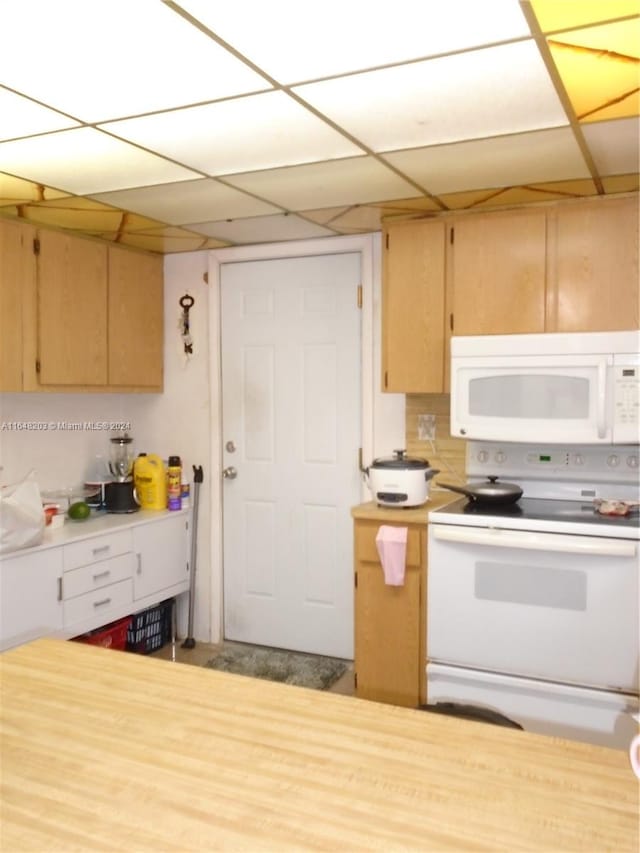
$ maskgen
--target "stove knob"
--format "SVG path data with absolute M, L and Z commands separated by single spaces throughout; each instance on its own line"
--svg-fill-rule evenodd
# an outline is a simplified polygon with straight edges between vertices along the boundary
M 615 454 L 612 454 L 608 456 L 607 461 L 607 465 L 610 467 L 614 468 L 618 466 L 620 461 L 619 457 Z
M 487 451 L 483 450 L 478 453 L 477 458 L 479 462 L 484 464 L 484 463 L 488 462 L 489 458 L 489 454 Z
M 499 451 L 495 453 L 495 461 L 500 464 L 504 462 L 506 459 L 506 455 L 503 451 Z
M 581 466 L 584 465 L 585 460 L 583 456 L 579 453 L 575 455 L 573 460 L 575 465 Z
M 631 455 L 627 457 L 627 466 L 633 469 L 637 469 L 639 465 L 639 457 L 636 455 Z

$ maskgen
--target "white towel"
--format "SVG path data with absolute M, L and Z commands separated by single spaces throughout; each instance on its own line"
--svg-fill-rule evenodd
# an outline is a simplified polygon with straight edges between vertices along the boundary
M 379 528 L 376 538 L 376 544 L 384 575 L 386 585 L 397 586 L 404 585 L 406 558 L 406 548 L 408 528 L 384 525 Z

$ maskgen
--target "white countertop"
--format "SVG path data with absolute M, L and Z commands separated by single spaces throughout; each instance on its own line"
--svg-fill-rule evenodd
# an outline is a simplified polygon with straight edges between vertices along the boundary
M 39 544 L 16 550 L 0 555 L 0 560 L 34 553 L 45 549 L 59 546 L 89 538 L 105 533 L 123 530 L 143 524 L 156 523 L 165 519 L 170 516 L 187 516 L 190 512 L 189 508 L 174 511 L 162 510 L 147 510 L 143 509 L 130 513 L 109 513 L 105 511 L 93 511 L 88 519 L 80 521 L 75 521 L 66 517 L 64 525 L 60 528 L 54 529 L 50 527 L 45 528 L 43 541 Z

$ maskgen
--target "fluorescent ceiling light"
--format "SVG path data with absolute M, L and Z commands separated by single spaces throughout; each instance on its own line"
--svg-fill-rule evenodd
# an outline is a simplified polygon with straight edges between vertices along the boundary
M 6 172 L 81 195 L 139 185 L 161 184 L 193 177 L 196 173 L 91 128 L 79 128 L 50 134 L 0 143 L 0 168 Z
M 449 0 L 445 4 L 430 0 L 397 0 L 391 6 L 378 0 L 324 0 L 321 6 L 311 6 L 299 0 L 272 0 L 268 2 L 242 0 L 226 3 L 212 3 L 208 0 L 181 0 L 182 7 L 280 82 L 290 84 L 346 72 L 406 61 L 469 47 L 529 36 L 530 31 L 517 0 L 493 0 L 489 3 L 472 0 Z
M 533 40 L 466 53 L 294 88 L 297 94 L 377 152 L 482 137 L 566 124 L 568 120 Z
M 351 156 L 362 153 L 361 149 L 284 93 L 279 90 L 202 106 L 101 125 L 106 130 L 211 175 L 216 175 Z
M 96 122 L 270 88 L 265 79 L 158 0 L 110 0 L 105 4 L 76 0 L 5 0 L 2 5 L 2 49 L 0 53 L 0 79 L 6 85 L 84 121 Z
M 16 94 L 0 86 L 0 140 L 5 140 L 69 128 L 77 126 L 77 122 L 55 111 L 42 106 L 29 99 Z

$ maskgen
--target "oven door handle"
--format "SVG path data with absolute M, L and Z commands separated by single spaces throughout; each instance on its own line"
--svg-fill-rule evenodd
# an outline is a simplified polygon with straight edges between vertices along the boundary
M 506 548 L 520 548 L 533 551 L 560 552 L 599 556 L 622 557 L 634 557 L 637 552 L 637 545 L 634 541 L 608 539 L 585 536 L 577 536 L 561 534 L 550 534 L 505 530 L 493 528 L 476 528 L 440 525 L 431 525 L 431 536 L 438 541 Z

